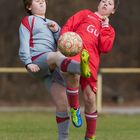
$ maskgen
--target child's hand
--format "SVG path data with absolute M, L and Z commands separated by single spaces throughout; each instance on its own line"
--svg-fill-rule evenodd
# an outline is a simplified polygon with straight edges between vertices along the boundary
M 53 32 L 57 32 L 59 28 L 56 22 L 52 21 L 48 23 L 48 28 Z
M 38 65 L 34 64 L 28 64 L 27 66 L 27 70 L 31 72 L 38 72 L 40 69 Z
M 104 27 L 105 25 L 105 27 L 109 26 L 109 18 L 107 16 L 103 16 L 102 19 L 102 26 Z

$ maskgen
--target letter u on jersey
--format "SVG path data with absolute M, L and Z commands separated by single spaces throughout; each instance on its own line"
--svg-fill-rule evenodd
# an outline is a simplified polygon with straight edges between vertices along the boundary
M 87 27 L 87 31 L 90 33 L 93 33 L 97 38 L 99 35 L 99 31 L 94 27 L 96 26 L 90 25 Z

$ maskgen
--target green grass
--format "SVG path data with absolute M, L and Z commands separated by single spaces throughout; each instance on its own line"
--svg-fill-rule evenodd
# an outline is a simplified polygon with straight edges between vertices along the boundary
M 0 140 L 57 140 L 57 126 L 56 126 L 54 113 L 42 112 L 0 112 Z M 116 115 L 103 115 L 98 118 L 97 132 L 97 140 L 140 140 L 140 116 L 122 116 Z M 71 123 L 69 140 L 84 140 L 83 136 L 84 138 L 85 121 L 84 124 L 81 128 L 78 129 L 73 127 Z

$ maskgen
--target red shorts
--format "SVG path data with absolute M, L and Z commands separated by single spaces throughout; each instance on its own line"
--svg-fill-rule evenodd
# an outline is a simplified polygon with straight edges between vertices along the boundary
M 97 90 L 97 80 L 95 80 L 92 76 L 88 78 L 80 77 L 80 83 L 82 91 L 84 91 L 88 84 L 96 94 Z
M 80 83 L 82 91 L 87 87 L 88 84 L 96 94 L 97 90 L 97 80 L 94 80 L 96 79 L 92 76 L 89 78 L 80 77 Z M 79 62 L 80 62 L 80 52 L 78 55 L 71 57 L 69 57 L 70 59 L 75 60 Z

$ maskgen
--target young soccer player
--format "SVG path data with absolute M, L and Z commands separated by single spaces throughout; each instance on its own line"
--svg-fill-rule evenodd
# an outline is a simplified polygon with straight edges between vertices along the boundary
M 83 74 L 82 66 L 80 71 L 80 63 L 76 61 L 67 58 L 58 51 L 57 52 L 56 43 L 59 36 L 60 30 L 60 29 L 59 25 L 55 22 L 45 17 L 47 1 L 45 0 L 23 0 L 24 5 L 26 10 L 29 14 L 29 16 L 24 17 L 21 22 L 21 24 L 19 30 L 19 37 L 20 41 L 19 56 L 21 60 L 24 64 L 29 72 L 31 74 L 35 77 L 40 78 L 43 80 L 48 90 L 49 90 L 53 100 L 56 107 L 56 119 L 58 127 L 59 140 L 66 140 L 68 139 L 69 117 L 67 109 L 67 103 L 66 90 L 64 80 L 60 72 L 60 70 L 66 72 L 81 74 L 85 77 L 89 74 L 89 71 L 84 73 Z
M 84 96 L 85 110 L 86 125 L 85 140 L 95 140 L 96 121 L 97 117 L 96 100 L 96 93 L 97 87 L 96 89 L 97 76 L 98 68 L 100 60 L 100 55 L 103 53 L 108 53 L 112 48 L 115 36 L 115 32 L 113 28 L 109 23 L 109 16 L 115 13 L 117 7 L 119 3 L 119 0 L 100 0 L 99 3 L 98 8 L 96 12 L 93 12 L 89 10 L 82 10 L 75 14 L 71 17 L 68 20 L 61 30 L 61 34 L 68 31 L 73 31 L 79 34 L 83 40 L 84 44 L 84 50 L 85 48 L 88 52 L 90 56 L 89 64 L 91 71 L 92 76 L 88 78 L 85 78 L 81 77 L 80 80 L 81 88 Z M 71 88 L 67 89 L 67 90 L 69 102 L 71 107 L 73 108 L 73 106 L 78 107 L 80 102 L 76 100 L 77 98 L 78 100 L 78 94 L 71 92 L 75 89 Z M 76 56 L 71 58 L 72 59 L 79 60 L 80 56 Z M 73 101 L 74 96 L 75 100 Z

